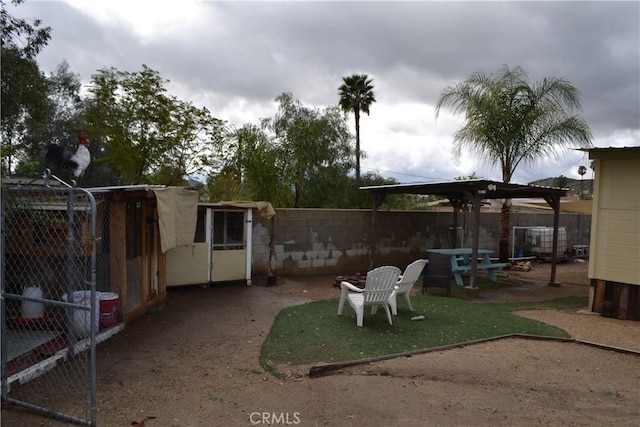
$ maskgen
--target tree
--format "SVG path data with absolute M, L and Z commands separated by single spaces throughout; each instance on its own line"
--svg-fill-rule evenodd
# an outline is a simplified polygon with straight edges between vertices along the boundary
M 560 175 L 560 176 L 554 179 L 554 186 L 560 188 L 567 188 L 568 183 L 568 179 L 564 175 Z
M 33 59 L 47 44 L 50 37 L 51 27 L 41 27 L 42 23 L 40 19 L 34 18 L 31 23 L 25 19 L 19 19 L 12 16 L 6 11 L 6 1 L 0 0 L 0 21 L 1 43 L 1 49 L 15 49 L 22 58 Z M 16 6 L 24 2 L 24 0 L 13 0 L 10 2 Z
M 578 169 L 578 173 L 581 177 L 580 188 L 580 198 L 582 199 L 585 197 L 583 187 L 583 178 L 587 171 L 587 169 L 584 165 L 580 165 Z
M 78 131 L 82 130 L 82 114 L 84 111 L 84 104 L 80 93 L 82 85 L 80 75 L 71 71 L 69 64 L 65 60 L 56 67 L 58 68 L 48 76 L 49 86 L 48 97 L 51 103 L 51 108 L 50 141 L 60 143 L 64 140 L 72 139 L 74 140 Z
M 527 82 L 527 75 L 521 67 L 511 69 L 506 65 L 492 76 L 481 72 L 473 73 L 466 81 L 447 87 L 442 91 L 436 106 L 436 118 L 443 106 L 453 107 L 455 114 L 465 113 L 465 124 L 454 135 L 454 148 L 458 154 L 465 147 L 488 162 L 501 165 L 503 183 L 509 183 L 517 167 L 523 163 L 533 164 L 550 156 L 557 157 L 561 151 L 569 146 L 590 146 L 592 138 L 590 128 L 579 114 L 581 107 L 579 91 L 568 80 L 561 78 L 545 78 L 531 85 Z M 500 260 L 504 262 L 508 259 L 509 247 L 509 223 L 511 202 L 509 198 L 503 202 L 501 211 Z
M 336 207 L 349 209 L 360 208 L 371 208 L 372 204 L 372 200 L 371 196 L 368 192 L 360 190 L 357 185 L 353 182 L 355 178 L 351 177 L 344 177 L 352 182 L 347 182 L 338 193 L 343 199 L 342 203 Z M 422 195 L 404 194 L 389 194 L 384 199 L 378 209 L 408 210 L 413 209 L 425 209 L 424 197 Z M 360 186 L 367 186 L 395 185 L 400 183 L 395 179 L 383 177 L 375 172 L 368 172 L 362 175 Z
M 217 165 L 217 172 L 208 177 L 205 199 L 211 202 L 226 200 L 268 200 L 275 206 L 287 206 L 290 199 L 290 186 L 284 178 L 284 173 L 282 169 L 281 152 L 261 127 L 251 124 L 246 124 L 238 129 L 234 129 L 224 145 L 220 146 L 218 157 L 223 160 L 223 164 Z
M 483 179 L 483 178 L 477 175 L 475 171 L 470 174 L 471 175 L 465 176 L 460 176 L 454 177 L 454 180 L 460 180 L 458 181 L 467 180 L 474 180 Z
M 42 144 L 46 139 L 45 134 L 49 103 L 47 98 L 48 84 L 46 77 L 41 72 L 35 60 L 22 55 L 16 47 L 2 48 L 1 54 L 2 72 L 0 101 L 1 105 L 0 117 L 1 121 L 0 127 L 2 138 L 1 148 L 2 152 L 2 166 L 3 174 L 12 175 L 16 162 L 29 162 L 28 151 L 29 141 L 35 140 Z
M 346 174 L 353 166 L 350 160 L 353 154 L 349 141 L 350 135 L 345 119 L 337 107 L 329 107 L 323 110 L 313 109 L 305 107 L 289 93 L 283 93 L 275 99 L 281 104 L 275 117 L 264 122 L 265 127 L 274 133 L 274 141 L 278 148 L 280 165 L 283 177 L 293 190 L 292 207 L 319 207 L 324 203 L 319 199 L 326 195 L 313 191 L 308 189 L 322 187 L 325 194 L 333 191 L 334 178 Z M 322 182 L 321 187 L 316 181 Z
M 157 72 L 144 65 L 140 72 L 122 72 L 114 68 L 100 70 L 93 76 L 88 107 L 85 115 L 87 130 L 91 136 L 103 140 L 105 151 L 104 160 L 112 163 L 120 172 L 125 183 L 134 184 L 147 182 L 171 185 L 182 184 L 186 175 L 197 173 L 207 175 L 214 147 L 222 143 L 225 123 L 211 116 L 207 109 L 196 107 L 166 94 L 165 81 Z
M 360 185 L 360 160 L 361 156 L 360 147 L 360 112 L 365 112 L 368 116 L 370 105 L 376 101 L 373 89 L 372 80 L 365 74 L 354 74 L 347 77 L 343 77 L 343 83 L 339 88 L 339 105 L 341 109 L 347 113 L 353 111 L 355 119 L 356 143 L 355 153 L 356 159 L 356 183 Z
M 2 173 L 12 174 L 15 159 L 26 162 L 30 160 L 26 155 L 26 146 L 25 137 L 29 135 L 34 139 L 42 130 L 41 125 L 47 110 L 47 85 L 45 76 L 41 73 L 34 59 L 37 54 L 45 47 L 50 37 L 50 27 L 41 27 L 42 21 L 36 18 L 30 21 L 13 17 L 7 11 L 5 1 L 0 1 L 0 45 L 2 70 L 1 93 Z M 16 6 L 25 0 L 12 0 L 11 3 Z

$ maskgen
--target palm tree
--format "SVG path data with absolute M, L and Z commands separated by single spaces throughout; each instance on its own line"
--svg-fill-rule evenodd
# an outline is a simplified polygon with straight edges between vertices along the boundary
M 365 74 L 354 74 L 347 77 L 343 77 L 343 83 L 339 88 L 339 94 L 340 98 L 339 103 L 340 108 L 347 113 L 353 111 L 355 118 L 356 140 L 356 181 L 359 186 L 360 182 L 360 112 L 362 111 L 368 115 L 370 105 L 376 101 L 373 89 L 372 80 Z
M 580 199 L 583 199 L 584 197 L 583 182 L 583 177 L 586 173 L 587 172 L 587 168 L 583 165 L 580 165 L 578 169 L 578 173 L 581 177 L 580 188 Z
M 480 72 L 473 73 L 466 81 L 444 88 L 436 105 L 436 118 L 443 106 L 453 107 L 455 114 L 465 113 L 465 123 L 454 135 L 454 148 L 458 155 L 463 148 L 469 149 L 491 164 L 500 164 L 503 183 L 509 183 L 519 164 L 534 164 L 549 157 L 557 158 L 562 150 L 570 146 L 591 147 L 592 134 L 585 121 L 579 114 L 581 107 L 579 91 L 568 80 L 561 78 L 544 78 L 530 86 L 524 69 L 517 67 L 511 69 L 506 65 L 496 73 L 491 75 Z M 511 200 L 503 201 L 501 212 L 500 261 L 507 261 L 509 248 L 509 224 Z

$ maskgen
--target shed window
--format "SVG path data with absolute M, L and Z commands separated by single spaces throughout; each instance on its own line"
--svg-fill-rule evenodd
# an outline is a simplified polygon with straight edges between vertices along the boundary
M 244 212 L 232 211 L 213 211 L 213 249 L 217 250 L 240 249 L 244 249 Z

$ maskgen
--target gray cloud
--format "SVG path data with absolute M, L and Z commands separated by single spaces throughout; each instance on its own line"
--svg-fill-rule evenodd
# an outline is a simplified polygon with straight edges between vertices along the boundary
M 390 107 L 417 104 L 429 106 L 425 123 L 434 122 L 432 110 L 443 87 L 459 82 L 475 71 L 493 72 L 504 64 L 524 67 L 533 82 L 545 77 L 567 77 L 582 93 L 584 114 L 595 135 L 597 145 L 640 145 L 640 2 L 579 2 L 203 2 L 196 22 L 186 22 L 180 32 L 161 31 L 147 40 L 125 21 L 99 22 L 63 2 L 28 2 L 15 9 L 17 15 L 37 16 L 54 29 L 51 42 L 38 59 L 45 70 L 53 70 L 64 58 L 87 82 L 97 69 L 113 66 L 121 70 L 136 71 L 145 63 L 175 84 L 181 99 L 204 102 L 216 116 L 222 112 L 235 118 L 247 115 L 249 109 L 264 112 L 273 107 L 273 98 L 288 90 L 304 103 L 318 106 L 335 105 L 341 77 L 357 72 L 368 73 L 374 80 L 378 103 L 372 107 L 372 119 L 385 120 L 375 114 L 382 104 Z M 545 166 L 528 167 L 520 173 L 521 177 L 558 175 L 583 157 L 583 153 L 570 153 L 561 161 L 550 159 Z M 425 158 L 421 170 L 451 176 L 459 174 L 450 158 L 442 159 L 435 168 L 433 158 Z M 398 131 L 398 137 L 425 131 L 424 122 L 408 129 L 406 123 L 389 123 L 388 132 Z M 432 131 L 442 135 L 442 124 L 439 120 Z M 385 158 L 372 152 L 369 161 Z

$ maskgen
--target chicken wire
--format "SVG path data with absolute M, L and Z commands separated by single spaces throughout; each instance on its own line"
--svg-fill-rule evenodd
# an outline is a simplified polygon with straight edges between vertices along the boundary
M 74 188 L 53 188 L 38 186 L 24 186 L 13 188 L 2 188 L 2 326 L 2 405 L 14 405 L 67 421 L 87 425 L 96 425 L 96 337 L 100 324 L 99 293 L 96 289 L 96 203 L 92 194 L 85 190 Z

